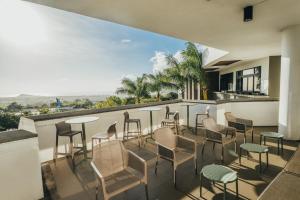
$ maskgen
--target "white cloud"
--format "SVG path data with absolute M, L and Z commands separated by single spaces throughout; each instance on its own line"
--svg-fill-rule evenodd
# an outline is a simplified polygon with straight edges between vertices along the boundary
M 160 72 L 169 67 L 168 66 L 166 59 L 166 55 L 165 52 L 160 51 L 156 51 L 154 56 L 151 59 L 150 57 L 150 62 L 154 63 L 153 64 L 153 72 L 155 73 Z
M 123 39 L 122 38 L 121 43 L 128 43 L 133 42 L 129 39 Z
M 181 53 L 181 51 L 177 51 L 174 55 L 174 56 L 177 60 L 178 62 L 182 62 L 184 59 Z

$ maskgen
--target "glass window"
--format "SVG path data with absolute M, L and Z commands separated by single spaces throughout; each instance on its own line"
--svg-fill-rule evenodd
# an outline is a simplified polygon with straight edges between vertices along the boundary
M 247 78 L 243 78 L 243 85 L 242 83 L 243 87 L 243 91 L 247 91 L 247 85 L 248 81 Z
M 253 68 L 251 69 L 243 70 L 243 75 L 249 75 L 254 74 L 254 69 Z

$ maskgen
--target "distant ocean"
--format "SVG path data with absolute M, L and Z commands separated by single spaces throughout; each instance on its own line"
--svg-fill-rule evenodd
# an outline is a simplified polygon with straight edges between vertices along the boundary
M 88 99 L 92 101 L 92 102 L 96 102 L 105 100 L 108 96 L 112 96 L 110 95 L 92 95 L 72 96 L 40 96 L 21 94 L 23 95 L 21 95 L 14 97 L 0 97 L 0 106 L 5 106 L 13 102 L 16 102 L 25 106 L 26 105 L 36 105 L 49 104 L 56 101 L 56 98 L 58 98 L 63 101 L 74 101 L 77 99 Z

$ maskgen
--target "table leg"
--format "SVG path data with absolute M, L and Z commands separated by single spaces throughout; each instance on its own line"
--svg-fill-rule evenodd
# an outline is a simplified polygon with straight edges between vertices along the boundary
M 202 173 L 200 173 L 200 197 L 202 197 L 202 182 L 203 180 Z
M 280 147 L 280 143 L 279 145 L 280 141 L 279 140 L 281 139 L 277 139 L 277 153 L 279 156 Z
M 262 143 L 262 135 L 260 135 L 260 146 Z
M 266 152 L 266 157 L 267 167 L 268 169 L 269 163 L 269 159 L 268 152 Z
M 189 105 L 187 105 L 187 127 L 189 130 Z
M 262 138 L 264 139 L 264 145 L 266 145 L 266 137 Z
M 238 177 L 236 180 L 236 199 L 240 198 L 239 197 L 238 184 Z
M 83 148 L 84 158 L 87 159 L 87 151 L 86 136 L 85 129 L 85 125 L 86 124 L 82 123 L 82 131 L 83 139 L 82 137 L 83 142 L 82 140 L 83 144 Z
M 261 153 L 259 153 L 259 171 L 261 174 Z
M 226 200 L 226 184 L 224 184 L 224 200 Z
M 153 138 L 153 127 L 152 129 L 153 124 L 152 111 L 150 111 L 150 132 L 152 140 Z
M 239 163 L 241 166 L 241 153 L 242 151 L 240 146 L 239 151 Z
M 281 149 L 283 155 L 283 138 L 281 138 Z

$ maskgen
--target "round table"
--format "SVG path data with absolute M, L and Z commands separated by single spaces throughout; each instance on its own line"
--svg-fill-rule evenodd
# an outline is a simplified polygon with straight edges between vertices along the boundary
M 212 165 L 207 165 L 202 168 L 200 175 L 200 197 L 202 197 L 202 183 L 203 177 L 211 181 L 215 182 L 222 183 L 224 187 L 224 200 L 226 199 L 226 185 L 227 183 L 236 182 L 236 197 L 238 200 L 238 179 L 237 172 L 225 166 L 221 165 L 211 164 Z
M 189 116 L 190 106 L 193 106 L 197 104 L 198 103 L 183 103 L 179 105 L 184 106 L 186 106 L 187 111 L 186 109 L 187 115 L 187 129 L 191 128 L 189 126 Z
M 85 127 L 85 123 L 87 123 L 95 121 L 99 119 L 99 117 L 75 117 L 77 118 L 73 118 L 65 121 L 66 123 L 71 124 L 81 124 L 82 128 L 82 132 L 83 136 L 82 141 L 83 139 L 83 144 L 84 158 L 87 159 L 87 149 Z
M 280 144 L 278 143 L 281 143 L 281 151 L 283 154 L 283 134 L 275 132 L 262 132 L 260 136 L 260 145 L 262 142 L 262 138 L 264 141 L 264 145 L 266 145 L 266 138 L 270 138 L 278 140 L 277 141 L 277 153 L 279 156 L 280 150 Z
M 261 159 L 261 155 L 262 153 L 266 153 L 266 157 L 267 169 L 268 167 L 268 151 L 269 151 L 267 146 L 259 145 L 260 144 L 249 143 L 245 143 L 240 145 L 239 156 L 239 162 L 241 165 L 241 156 L 242 150 L 248 151 L 247 152 L 248 155 L 250 153 L 248 152 L 257 153 L 259 154 L 259 164 L 260 170 L 259 169 L 260 173 L 262 169 L 261 165 L 262 165 Z
M 145 108 L 140 108 L 139 111 L 146 111 L 150 113 L 150 136 L 152 140 L 153 138 L 153 117 L 152 112 L 155 111 L 159 111 L 163 109 L 160 107 L 143 107 Z

